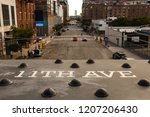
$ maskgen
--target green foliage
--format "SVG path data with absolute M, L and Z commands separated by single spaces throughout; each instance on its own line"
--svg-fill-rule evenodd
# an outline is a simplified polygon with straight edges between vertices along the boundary
M 58 24 L 54 26 L 53 29 L 53 30 L 58 31 L 59 31 L 63 28 L 63 24 Z
M 31 38 L 32 37 L 34 32 L 33 31 L 31 28 L 24 28 L 26 29 L 22 28 L 11 27 L 12 32 L 13 36 L 13 37 L 18 38 Z
M 133 23 L 130 23 L 134 26 L 137 26 L 149 24 L 150 23 L 150 19 L 145 17 L 143 18 L 136 18 L 131 21 Z
M 27 42 L 30 42 L 34 33 L 32 29 L 30 28 L 24 28 L 26 29 L 22 28 L 12 27 L 14 26 L 11 27 L 13 37 L 18 40 L 18 43 L 22 45 L 23 45 Z
M 128 19 L 126 18 L 119 18 L 110 23 L 111 26 L 128 26 Z
M 81 22 L 81 17 L 77 17 L 76 20 L 80 22 Z
M 92 21 L 90 20 L 84 20 L 86 19 L 82 20 L 82 25 L 89 26 L 91 25 Z
M 137 26 L 146 25 L 150 23 L 150 18 L 144 17 L 142 18 L 135 18 L 131 20 L 130 20 L 126 18 L 119 18 L 110 23 L 111 26 Z

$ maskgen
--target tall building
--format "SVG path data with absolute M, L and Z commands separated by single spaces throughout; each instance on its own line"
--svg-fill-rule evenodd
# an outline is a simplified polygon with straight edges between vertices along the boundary
M 55 0 L 36 0 L 36 7 L 35 14 L 36 24 L 36 28 L 37 36 L 47 36 L 51 34 L 52 30 L 52 28 L 55 24 L 57 13 L 57 1 Z
M 68 15 L 68 1 L 66 0 L 36 0 L 36 7 L 35 14 L 36 24 L 36 28 L 37 36 L 48 36 L 52 34 L 54 25 L 66 22 Z
M 8 43 L 9 45 L 8 41 L 12 39 L 12 36 L 10 34 L 11 31 L 10 30 L 11 26 L 15 25 L 16 26 L 17 26 L 16 15 L 16 5 L 15 0 L 0 0 L 0 55 L 6 55 L 6 47 Z
M 75 16 L 77 16 L 77 10 L 75 10 Z

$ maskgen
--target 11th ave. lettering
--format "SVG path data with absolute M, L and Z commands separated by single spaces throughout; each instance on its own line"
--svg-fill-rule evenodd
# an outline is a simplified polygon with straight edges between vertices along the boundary
M 136 78 L 136 75 L 133 74 L 132 71 L 106 71 L 108 72 L 104 71 L 87 71 L 80 77 L 85 78 L 111 78 L 115 76 L 122 78 Z M 44 78 L 50 78 L 56 76 L 54 77 L 61 78 L 67 78 L 65 77 L 71 78 L 75 77 L 75 71 L 31 71 L 30 75 L 27 77 L 31 78 L 35 78 L 39 76 L 39 75 L 43 77 Z M 18 78 L 21 78 L 25 76 L 26 76 L 26 71 L 20 71 L 20 73 L 16 76 L 14 77 Z

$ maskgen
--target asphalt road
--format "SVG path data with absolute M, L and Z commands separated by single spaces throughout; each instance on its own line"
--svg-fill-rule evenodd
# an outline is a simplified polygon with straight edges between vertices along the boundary
M 74 26 L 69 26 L 67 31 L 62 33 L 62 36 L 58 37 L 54 37 L 54 38 L 50 43 L 46 45 L 46 47 L 43 51 L 43 57 L 42 55 L 41 59 L 62 59 L 66 60 L 73 59 L 90 59 L 88 58 L 95 59 L 111 59 L 112 55 L 112 53 L 109 49 L 102 45 L 98 42 L 93 39 L 95 38 L 88 35 L 87 35 L 83 32 L 82 31 L 81 28 Z M 78 41 L 74 42 L 73 40 L 72 42 L 73 37 L 74 37 L 76 36 L 78 37 Z M 87 41 L 88 42 L 84 42 L 83 43 L 82 38 L 86 37 Z M 82 33 L 82 36 L 81 34 Z

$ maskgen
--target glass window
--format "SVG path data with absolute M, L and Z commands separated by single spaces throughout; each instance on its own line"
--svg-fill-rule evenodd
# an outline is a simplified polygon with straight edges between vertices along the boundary
M 28 17 L 29 21 L 31 18 L 30 17 L 30 13 L 28 13 Z
M 14 6 L 11 6 L 11 11 L 12 21 L 12 25 L 15 25 L 15 15 Z
M 10 25 L 10 20 L 9 13 L 9 9 L 8 5 L 6 5 L 2 4 L 2 8 L 3 20 L 4 26 L 6 26 Z
M 28 19 L 25 17 L 27 16 L 25 11 L 24 13 L 24 20 Z
M 22 12 L 20 12 L 19 15 L 20 20 L 22 20 Z

